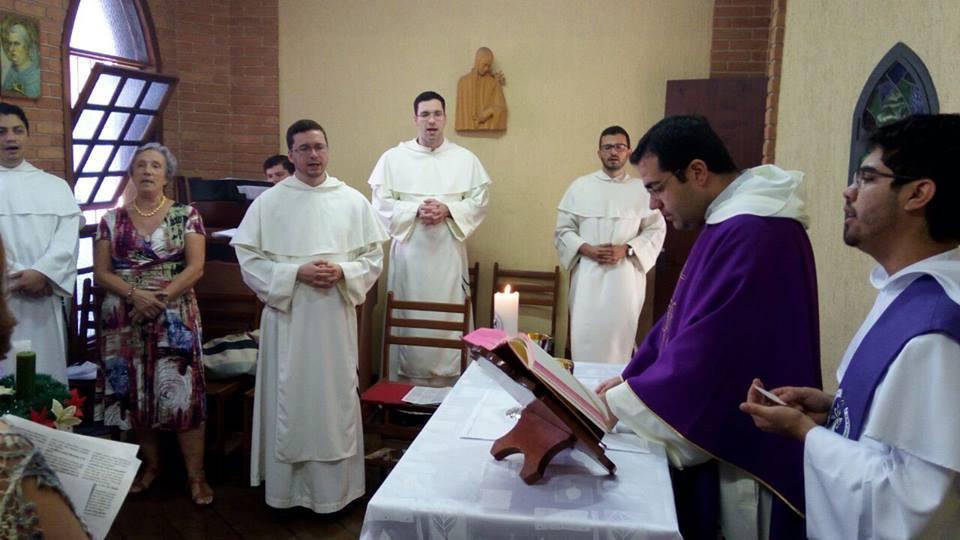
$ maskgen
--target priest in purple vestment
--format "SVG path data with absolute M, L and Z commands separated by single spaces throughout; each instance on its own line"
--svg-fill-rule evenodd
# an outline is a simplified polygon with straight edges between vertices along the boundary
M 651 197 L 651 205 L 679 230 L 700 230 L 679 278 L 666 314 L 654 325 L 619 378 L 604 382 L 598 389 L 619 421 L 639 434 L 664 444 L 670 461 L 680 528 L 685 538 L 803 538 L 802 444 L 755 430 L 750 419 L 738 411 L 744 389 L 756 376 L 775 385 L 821 386 L 816 278 L 812 249 L 805 230 L 807 217 L 796 193 L 803 174 L 769 165 L 739 171 L 719 137 L 702 116 L 678 116 L 662 119 L 643 136 L 631 158 Z
M 878 294 L 875 304 L 848 347 L 837 372 L 839 388 L 835 396 L 816 388 L 783 387 L 762 379 L 788 406 L 776 406 L 751 386 L 741 410 L 752 415 L 759 428 L 788 435 L 803 442 L 808 537 L 815 539 L 851 538 L 954 538 L 960 528 L 960 416 L 954 413 L 960 377 L 960 223 L 955 214 L 960 202 L 960 184 L 955 159 L 960 152 L 960 114 L 916 115 L 882 127 L 869 137 L 870 149 L 845 191 L 843 241 L 874 258 L 878 264 L 869 277 Z

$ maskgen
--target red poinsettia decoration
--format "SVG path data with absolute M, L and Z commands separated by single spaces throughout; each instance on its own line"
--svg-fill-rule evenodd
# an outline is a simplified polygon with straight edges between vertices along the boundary
M 70 390 L 70 397 L 65 403 L 66 406 L 75 406 L 76 408 L 75 416 L 82 419 L 83 415 L 82 410 L 83 404 L 87 398 L 79 395 L 78 390 L 75 388 Z
M 30 409 L 30 420 L 39 424 L 49 427 L 54 428 L 55 426 L 55 421 L 51 417 L 49 412 L 48 407 L 44 406 L 39 412 L 34 409 Z

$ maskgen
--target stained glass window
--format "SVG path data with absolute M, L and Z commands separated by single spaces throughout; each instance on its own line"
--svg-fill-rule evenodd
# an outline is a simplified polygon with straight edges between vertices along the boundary
M 864 139 L 879 127 L 901 119 L 913 114 L 934 114 L 940 111 L 936 91 L 928 72 L 921 59 L 906 44 L 898 43 L 887 53 L 874 70 L 863 89 L 854 112 L 849 181 L 852 177 L 852 173 L 860 164 L 868 152 Z

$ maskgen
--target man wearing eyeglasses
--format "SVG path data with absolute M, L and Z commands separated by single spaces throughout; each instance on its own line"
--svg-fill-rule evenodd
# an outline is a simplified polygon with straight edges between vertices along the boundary
M 446 139 L 443 133 L 446 121 L 445 99 L 435 92 L 428 91 L 416 96 L 413 106 L 417 137 L 388 150 L 380 158 L 369 178 L 373 205 L 392 238 L 387 286 L 398 300 L 462 304 L 469 295 L 468 261 L 465 242 L 483 222 L 486 212 L 490 179 L 477 157 L 470 151 Z M 389 368 L 401 376 L 414 379 L 446 378 L 458 375 L 460 370 L 460 351 L 397 345 L 391 355 Z M 455 320 L 455 314 L 438 314 L 437 319 Z M 429 337 L 446 337 L 440 332 L 431 332 Z
M 275 508 L 302 506 L 318 513 L 333 513 L 365 493 L 363 438 L 357 376 L 358 356 L 355 307 L 362 303 L 382 270 L 382 243 L 387 237 L 369 203 L 362 194 L 327 173 L 329 148 L 325 130 L 314 120 L 298 120 L 287 129 L 286 139 L 295 172 L 253 200 L 231 242 L 236 250 L 244 281 L 265 305 L 261 318 L 261 338 L 254 409 L 251 461 L 251 485 L 265 484 L 266 503 Z
M 878 264 L 870 274 L 870 282 L 879 291 L 874 306 L 849 345 L 838 370 L 839 390 L 832 396 L 816 388 L 788 386 L 772 390 L 787 406 L 777 406 L 751 387 L 741 409 L 751 415 L 759 428 L 803 440 L 808 532 L 810 538 L 946 538 L 960 530 L 960 415 L 955 414 L 960 372 L 960 221 L 956 217 L 960 194 L 955 158 L 960 154 L 960 114 L 912 116 L 881 128 L 869 137 L 871 149 L 845 190 L 843 242 L 873 257 Z
M 602 169 L 576 179 L 567 190 L 559 205 L 554 242 L 562 264 L 570 273 L 571 354 L 574 361 L 627 363 L 634 348 L 639 316 L 643 305 L 646 286 L 646 274 L 654 265 L 662 247 L 666 232 L 666 224 L 660 212 L 649 207 L 649 198 L 640 179 L 630 176 L 625 170 L 630 148 L 629 135 L 621 126 L 610 126 L 600 134 L 598 153 Z
M 694 115 L 664 118 L 645 134 L 631 157 L 655 207 L 677 228 L 699 230 L 666 312 L 647 335 L 620 377 L 606 381 L 598 388 L 615 416 L 636 433 L 664 444 L 670 464 L 679 523 L 684 538 L 791 538 L 804 537 L 803 510 L 802 445 L 758 431 L 738 409 L 745 387 L 761 372 L 777 386 L 788 384 L 820 387 L 820 370 L 816 279 L 812 249 L 805 230 L 807 217 L 796 193 L 803 174 L 769 165 L 739 171 L 724 145 L 705 119 Z

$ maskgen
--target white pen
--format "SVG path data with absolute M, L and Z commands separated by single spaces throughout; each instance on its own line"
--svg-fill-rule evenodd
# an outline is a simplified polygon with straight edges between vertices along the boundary
M 753 385 L 753 388 L 759 391 L 763 395 L 772 401 L 778 404 L 783 406 L 787 406 L 787 403 L 777 396 L 771 392 L 767 390 L 756 385 Z

